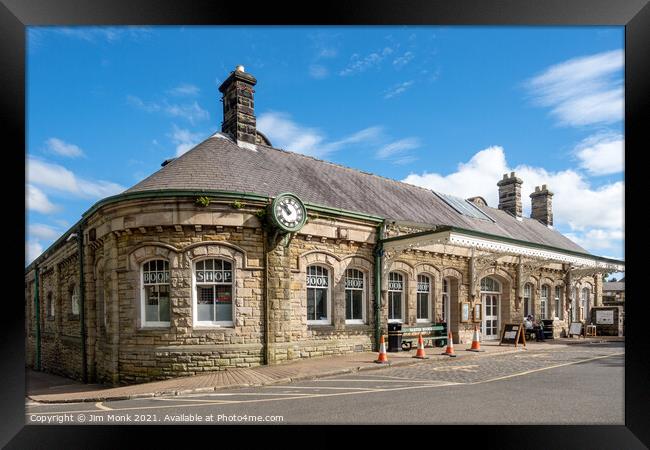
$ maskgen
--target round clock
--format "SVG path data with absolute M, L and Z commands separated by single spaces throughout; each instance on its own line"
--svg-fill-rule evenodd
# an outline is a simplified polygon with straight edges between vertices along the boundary
M 305 223 L 307 217 L 306 208 L 300 199 L 293 194 L 287 193 L 277 195 L 271 205 L 271 216 L 274 224 L 282 230 L 288 232 L 295 232 L 302 228 Z

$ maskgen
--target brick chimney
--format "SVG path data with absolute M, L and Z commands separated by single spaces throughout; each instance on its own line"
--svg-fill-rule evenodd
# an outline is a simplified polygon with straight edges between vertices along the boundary
M 547 185 L 545 184 L 540 188 L 539 186 L 535 187 L 535 191 L 530 194 L 531 202 L 531 218 L 538 220 L 549 227 L 553 227 L 552 198 L 554 194 L 547 189 Z
M 238 65 L 234 71 L 230 73 L 229 77 L 220 85 L 219 90 L 223 95 L 223 115 L 222 132 L 231 136 L 237 143 L 241 147 L 247 148 L 255 150 L 256 139 L 257 135 L 256 128 L 256 119 L 254 111 L 254 87 L 257 81 L 253 76 L 245 72 L 243 66 Z
M 511 172 L 510 175 L 504 174 L 502 179 L 496 184 L 499 188 L 499 200 L 498 209 L 508 212 L 513 215 L 519 220 L 522 220 L 521 184 L 523 184 L 523 180 L 516 177 L 515 172 Z

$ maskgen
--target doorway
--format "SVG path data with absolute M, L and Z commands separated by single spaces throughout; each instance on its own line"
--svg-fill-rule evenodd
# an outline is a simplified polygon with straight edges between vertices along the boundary
M 501 292 L 501 286 L 498 281 L 489 277 L 481 279 L 482 320 L 481 324 L 482 340 L 495 340 L 499 339 L 499 308 Z

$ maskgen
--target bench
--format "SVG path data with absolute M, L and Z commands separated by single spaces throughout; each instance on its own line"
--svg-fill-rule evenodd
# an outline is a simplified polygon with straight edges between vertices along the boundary
M 438 323 L 431 326 L 417 326 L 411 327 L 403 326 L 401 331 L 402 333 L 402 351 L 409 351 L 413 348 L 417 348 L 417 343 L 419 334 L 422 333 L 424 345 L 430 347 L 442 347 L 446 345 L 448 337 L 447 330 L 447 325 L 444 323 Z

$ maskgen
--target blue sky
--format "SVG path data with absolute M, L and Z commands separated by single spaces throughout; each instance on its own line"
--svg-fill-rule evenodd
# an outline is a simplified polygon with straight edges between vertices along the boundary
M 624 185 L 623 71 L 624 27 L 389 27 L 55 27 L 30 27 L 28 34 L 27 74 L 26 237 L 27 263 L 43 251 L 99 199 L 121 192 L 160 168 L 162 160 L 178 155 L 220 129 L 222 114 L 218 86 L 239 63 L 257 78 L 256 107 L 258 126 L 276 146 L 314 156 L 355 168 L 464 197 L 483 195 L 491 206 L 497 206 L 497 182 L 505 172 L 515 170 L 523 180 L 524 215 L 530 212 L 530 194 L 536 185 L 547 184 L 554 193 L 555 227 L 595 254 L 623 259 L 623 207 Z

